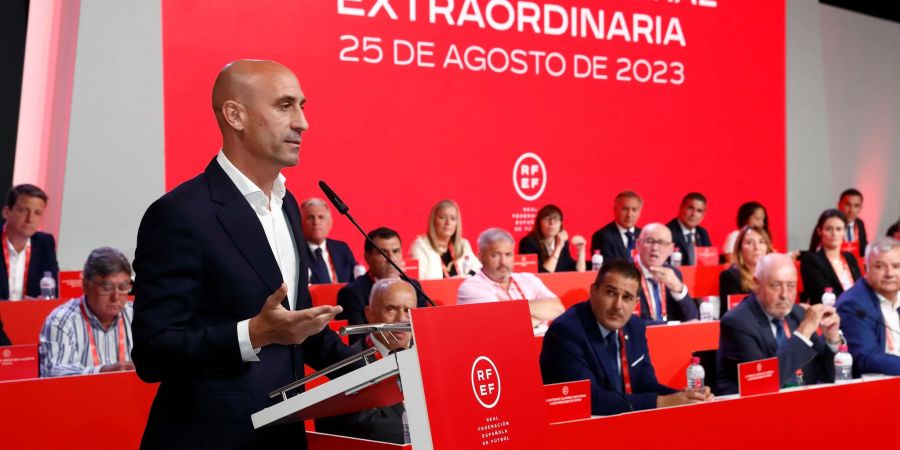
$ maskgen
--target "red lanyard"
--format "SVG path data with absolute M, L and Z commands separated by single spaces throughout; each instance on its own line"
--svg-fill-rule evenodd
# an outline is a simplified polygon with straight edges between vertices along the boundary
M 22 287 L 22 299 L 27 295 L 27 282 L 31 253 L 31 247 L 27 242 L 25 248 L 25 264 L 23 272 Z M 5 225 L 2 231 L 2 241 L 3 253 L 6 264 L 8 275 L 13 273 L 13 269 L 11 261 L 11 256 L 8 247 L 9 242 L 8 240 Z M 9 286 L 10 292 L 13 286 Z
M 515 287 L 521 296 L 522 301 L 523 300 L 527 300 L 527 298 L 524 292 L 514 279 L 510 273 L 510 288 Z M 511 294 L 509 289 L 506 290 L 508 297 L 509 295 L 509 300 L 516 300 L 516 298 L 513 298 L 512 294 Z
M 329 276 L 331 283 L 339 283 L 337 276 L 336 270 L 331 257 L 330 252 L 326 252 L 326 243 L 323 243 L 321 247 L 324 258 L 330 272 Z
M 885 327 L 885 332 L 887 344 L 888 350 L 887 348 L 888 353 L 893 353 L 894 351 L 894 345 L 893 341 L 892 332 L 886 325 Z
M 791 339 L 792 334 L 787 323 L 786 317 L 780 322 L 782 322 L 783 328 L 787 339 Z
M 624 390 L 627 395 L 632 394 L 632 389 L 631 385 L 629 367 L 626 354 L 626 349 L 625 345 L 626 341 L 624 334 L 624 332 L 619 332 L 620 354 L 623 382 L 624 380 Z
M 651 291 L 648 286 L 648 281 L 641 268 L 637 263 L 636 265 L 642 274 L 641 280 L 642 286 L 650 311 L 650 318 L 654 320 L 667 320 L 666 303 L 666 290 L 664 286 L 658 286 L 662 283 L 657 283 L 660 294 L 661 316 L 658 316 L 655 307 L 655 300 Z M 636 302 L 634 314 L 640 315 L 641 311 L 641 307 L 640 302 Z
M 451 240 L 448 244 L 447 251 L 450 256 L 450 261 L 449 265 L 455 265 L 455 259 L 453 251 L 453 244 Z M 442 258 L 440 258 L 441 267 L 443 272 L 443 278 L 450 278 L 451 274 L 449 272 L 448 265 L 444 263 Z
M 94 366 L 100 366 L 101 364 L 95 339 L 92 331 L 92 327 L 85 308 L 86 297 L 82 297 L 80 308 L 85 322 L 88 338 L 89 348 L 92 354 Z M 125 340 L 124 314 L 120 314 L 118 321 L 118 346 L 117 363 L 125 360 L 126 351 Z

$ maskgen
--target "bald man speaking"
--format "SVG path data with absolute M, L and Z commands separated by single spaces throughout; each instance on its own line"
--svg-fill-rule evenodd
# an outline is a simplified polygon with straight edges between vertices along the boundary
M 253 429 L 249 415 L 270 405 L 267 393 L 302 376 L 304 363 L 318 369 L 353 354 L 326 325 L 342 308 L 329 306 L 312 307 L 307 282 L 309 262 L 300 249 L 305 248 L 298 205 L 293 195 L 287 191 L 281 169 L 298 164 L 302 133 L 309 127 L 303 111 L 306 99 L 293 72 L 277 62 L 243 60 L 229 63 L 216 78 L 211 102 L 222 137 L 222 147 L 203 173 L 173 189 L 149 206 L 139 228 L 134 266 L 136 272 L 133 358 L 139 377 L 148 382 L 160 382 L 140 447 L 147 449 L 226 449 L 271 447 L 288 443 L 293 448 L 307 448 L 303 423 Z

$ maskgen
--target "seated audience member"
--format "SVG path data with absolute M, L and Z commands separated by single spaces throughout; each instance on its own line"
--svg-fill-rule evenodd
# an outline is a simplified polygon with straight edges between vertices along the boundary
M 656 324 L 668 321 L 686 321 L 699 319 L 699 311 L 682 280 L 681 272 L 665 263 L 674 249 L 670 231 L 665 225 L 658 223 L 650 223 L 643 229 L 638 240 L 639 257 L 637 263 L 642 275 L 640 293 L 640 316 L 649 323 Z
M 650 357 L 645 334 L 646 326 L 641 318 L 632 314 L 636 302 L 641 275 L 633 264 L 623 260 L 605 261 L 590 289 L 590 297 L 587 301 L 574 305 L 552 323 L 543 340 L 540 361 L 543 382 L 548 384 L 588 379 L 591 384 L 591 413 L 595 415 L 609 415 L 632 411 L 694 403 L 712 398 L 709 387 L 704 387 L 704 391 L 677 391 L 658 382 Z
M 308 245 L 308 253 L 310 264 L 310 284 L 346 283 L 353 279 L 353 270 L 357 262 L 346 242 L 326 238 L 332 229 L 333 219 L 329 206 L 324 200 L 316 198 L 308 198 L 299 205 L 302 218 L 302 228 L 303 236 Z
M 58 266 L 55 247 L 55 241 L 52 235 L 38 231 L 41 226 L 43 215 L 48 199 L 47 195 L 38 187 L 28 184 L 21 184 L 10 189 L 2 214 L 5 223 L 2 229 L 2 246 L 4 258 L 0 262 L 2 273 L 0 277 L 0 299 L 19 300 L 26 298 L 37 298 L 40 294 L 40 280 L 46 272 L 50 272 L 54 278 L 58 280 Z
M 134 370 L 130 355 L 133 344 L 131 330 L 133 308 L 128 296 L 132 286 L 132 270 L 128 259 L 118 250 L 108 247 L 102 247 L 92 251 L 83 268 L 84 295 L 62 304 L 53 310 L 46 319 L 40 334 L 40 377 L 48 377 L 128 370 Z
M 642 229 L 636 226 L 641 214 L 643 200 L 637 193 L 630 191 L 622 191 L 615 197 L 613 210 L 614 220 L 595 232 L 592 236 L 591 245 L 591 254 L 598 249 L 605 260 L 618 259 L 633 260 L 632 252 L 636 247 L 636 240 Z
M 478 271 L 482 266 L 476 258 L 468 241 L 463 237 L 460 211 L 458 205 L 453 200 L 442 200 L 432 207 L 429 214 L 427 235 L 420 235 L 413 242 L 410 249 L 410 256 L 418 260 L 419 279 L 437 279 L 469 275 L 469 272 Z
M 861 276 L 856 258 L 853 254 L 841 251 L 844 242 L 846 221 L 843 213 L 835 209 L 828 209 L 821 214 L 818 220 L 810 246 L 809 252 L 802 255 L 800 267 L 804 290 L 802 298 L 806 302 L 813 304 L 821 303 L 821 298 L 826 288 L 831 288 L 834 294 L 838 296 L 851 287 Z
M 890 237 L 880 237 L 870 244 L 866 251 L 866 261 L 867 271 L 865 277 L 840 296 L 837 303 L 837 310 L 841 318 L 842 328 L 853 360 L 856 373 L 880 373 L 900 376 L 900 293 L 900 242 Z
M 680 205 L 678 216 L 666 224 L 672 234 L 674 243 L 682 255 L 682 264 L 687 265 L 697 265 L 695 247 L 707 247 L 712 246 L 708 231 L 700 225 L 705 215 L 707 202 L 706 198 L 702 193 L 692 192 L 684 196 Z
M 886 236 L 892 237 L 896 240 L 900 240 L 900 220 L 899 220 L 890 226 L 889 226 L 886 232 Z
M 720 273 L 719 278 L 720 318 L 728 311 L 728 295 L 749 294 L 753 288 L 753 279 L 756 266 L 762 257 L 774 251 L 767 233 L 762 228 L 748 225 L 743 228 L 738 235 L 737 240 L 738 245 L 734 248 L 733 257 L 733 264 L 727 269 Z
M 798 369 L 802 370 L 804 384 L 813 384 L 821 382 L 834 382 L 834 355 L 843 341 L 840 335 L 840 319 L 833 307 L 817 304 L 805 309 L 795 304 L 797 284 L 797 272 L 793 261 L 789 255 L 774 253 L 763 257 L 755 269 L 755 292 L 725 316 L 720 323 L 720 333 L 717 361 L 718 391 L 722 394 L 738 393 L 737 366 L 741 363 L 774 357 L 778 358 L 780 382 L 783 386 L 795 377 Z M 820 326 L 823 334 L 822 338 L 816 333 Z
M 368 323 L 365 316 L 365 312 L 373 286 L 378 280 L 398 278 L 399 274 L 384 258 L 373 245 L 365 240 L 364 245 L 364 259 L 369 269 L 365 275 L 356 278 L 338 291 L 337 298 L 337 304 L 343 307 L 343 311 L 335 317 L 339 320 L 347 320 L 350 325 L 356 325 Z M 398 266 L 403 267 L 402 246 L 399 234 L 395 231 L 384 226 L 368 232 L 368 237 L 380 248 L 385 251 Z M 416 306 L 421 307 L 427 306 L 427 300 L 416 292 L 417 299 Z M 352 343 L 364 339 L 364 335 L 349 335 L 350 341 Z M 411 281 L 421 288 L 416 280 Z
M 867 236 L 864 222 L 858 217 L 861 211 L 863 200 L 863 196 L 861 192 L 855 189 L 851 188 L 842 192 L 839 198 L 838 209 L 844 214 L 846 221 L 846 242 L 851 243 L 856 243 L 858 247 L 858 256 L 864 256 L 864 252 L 867 246 Z
M 577 248 L 578 259 L 573 259 L 568 247 L 568 234 L 563 225 L 563 213 L 557 206 L 551 204 L 543 207 L 538 211 L 533 228 L 530 233 L 521 239 L 519 245 L 519 254 L 538 254 L 538 272 L 554 272 L 577 271 L 582 272 L 586 270 L 585 239 L 579 235 L 573 236 L 571 242 Z
M 326 433 L 400 444 L 404 443 L 402 416 L 405 410 L 403 402 L 392 405 L 315 420 L 316 431 Z M 409 310 L 415 307 L 417 301 L 415 291 L 409 284 L 398 278 L 379 279 L 372 288 L 371 296 L 365 309 L 366 323 L 395 323 L 409 320 Z M 376 358 L 386 357 L 393 352 L 409 348 L 412 334 L 404 332 L 388 332 L 363 335 L 363 339 L 350 346 L 358 353 L 374 346 L 378 351 Z
M 536 327 L 559 316 L 565 309 L 556 294 L 549 290 L 538 277 L 530 273 L 513 273 L 514 239 L 507 231 L 497 228 L 490 228 L 481 233 L 478 239 L 479 257 L 483 266 L 477 274 L 468 278 L 458 288 L 458 304 L 466 304 L 515 300 L 528 300 L 532 319 L 532 325 Z
M 742 204 L 739 208 L 737 215 L 737 229 L 733 231 L 727 236 L 722 248 L 722 252 L 725 256 L 726 262 L 731 263 L 737 241 L 737 237 L 741 229 L 748 225 L 762 228 L 767 234 L 770 240 L 772 237 L 769 229 L 767 212 L 764 206 L 757 202 L 753 201 Z

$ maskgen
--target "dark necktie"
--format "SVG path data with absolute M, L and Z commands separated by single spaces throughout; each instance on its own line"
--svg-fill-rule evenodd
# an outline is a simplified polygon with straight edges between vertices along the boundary
M 619 364 L 618 357 L 619 359 L 617 344 L 617 332 L 609 332 L 605 338 L 608 354 L 613 368 L 616 372 L 612 377 L 611 383 L 615 388 L 620 394 L 623 390 L 621 376 L 619 373 L 618 364 Z
M 632 262 L 632 253 L 635 248 L 635 244 L 634 233 L 629 230 L 624 232 L 627 238 L 627 259 Z
M 323 284 L 331 283 L 331 281 L 325 261 L 324 262 L 322 247 L 317 247 L 314 252 L 315 258 L 315 262 L 318 268 L 319 273 Z
M 853 242 L 854 235 L 853 232 L 853 223 L 848 223 L 847 228 L 847 242 Z
M 776 340 L 778 348 L 780 348 L 787 342 L 787 338 L 785 334 L 784 329 L 783 321 L 778 319 L 772 319 L 772 323 L 775 325 L 776 331 Z
M 661 298 L 660 285 L 654 280 L 649 280 L 652 287 L 653 302 L 654 302 L 656 314 L 657 317 L 651 317 L 651 319 L 658 320 L 664 320 L 662 313 Z
M 687 243 L 686 247 L 687 253 L 686 258 L 685 265 L 696 265 L 695 254 L 695 232 L 690 230 L 687 234 L 686 239 Z

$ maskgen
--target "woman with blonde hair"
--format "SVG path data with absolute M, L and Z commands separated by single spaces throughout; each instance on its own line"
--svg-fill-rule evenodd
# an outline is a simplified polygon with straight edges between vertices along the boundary
M 746 225 L 738 233 L 732 254 L 733 264 L 727 269 L 721 272 L 719 278 L 720 318 L 724 316 L 728 309 L 727 296 L 741 294 L 749 294 L 753 288 L 753 280 L 757 262 L 765 255 L 774 252 L 769 235 L 762 226 Z
M 470 244 L 462 235 L 462 229 L 459 205 L 452 200 L 445 199 L 440 201 L 431 208 L 428 221 L 428 233 L 417 237 L 410 247 L 410 256 L 418 260 L 419 274 L 419 279 L 436 279 L 467 275 L 471 272 L 480 270 L 481 264 L 475 256 Z

